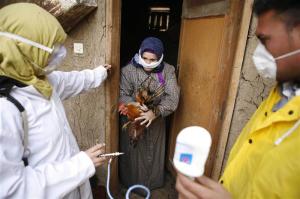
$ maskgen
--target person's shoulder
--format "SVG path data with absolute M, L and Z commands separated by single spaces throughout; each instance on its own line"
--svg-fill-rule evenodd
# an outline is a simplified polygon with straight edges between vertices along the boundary
M 276 96 L 281 96 L 281 89 L 279 85 L 277 84 L 275 85 L 272 87 L 271 86 L 269 93 L 264 97 L 267 98 L 271 98 L 275 97 L 276 99 Z
M 20 117 L 20 112 L 16 106 L 17 105 L 15 105 L 4 97 L 0 97 L 0 111 L 1 119 L 3 115 L 6 119 L 17 117 Z
M 166 62 L 164 62 L 164 71 L 167 72 L 174 72 L 175 71 L 175 67 L 172 65 Z
M 136 67 L 131 63 L 129 63 L 123 67 L 122 66 L 122 70 L 121 68 L 122 72 L 129 72 L 137 70 L 136 69 Z
M 60 71 L 55 71 L 51 72 L 51 73 L 47 75 L 47 79 L 49 83 L 53 86 L 56 86 L 57 82 L 59 82 L 60 77 L 62 76 L 62 72 Z
M 4 97 L 0 97 L 0 135 L 6 137 L 14 138 L 17 134 L 16 133 L 21 131 L 23 130 L 22 125 L 22 123 L 23 119 L 21 114 L 17 107 L 13 103 L 9 101 Z
M 132 65 L 134 64 L 130 62 L 128 63 L 124 66 L 121 68 L 134 68 L 136 66 Z

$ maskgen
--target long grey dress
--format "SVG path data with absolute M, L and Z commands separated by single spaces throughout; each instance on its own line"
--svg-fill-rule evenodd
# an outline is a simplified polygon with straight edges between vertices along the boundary
M 122 68 L 121 74 L 120 93 L 120 102 L 126 103 L 135 101 L 134 97 L 140 85 L 147 80 L 151 79 L 149 84 L 150 91 L 155 91 L 163 83 L 165 87 L 164 92 L 155 102 L 159 113 L 159 115 L 145 131 L 143 138 L 137 142 L 136 147 L 131 146 L 127 131 L 123 129 L 120 134 L 120 150 L 126 154 L 120 157 L 119 164 L 120 179 L 123 184 L 128 187 L 135 184 L 141 184 L 146 186 L 150 189 L 154 189 L 163 186 L 164 182 L 164 170 L 165 148 L 166 136 L 165 121 L 165 117 L 169 115 L 176 110 L 179 99 L 179 88 L 178 86 L 174 67 L 164 62 L 165 65 L 163 70 L 160 75 L 157 73 L 146 73 L 142 68 L 138 68 L 130 64 Z M 123 116 L 120 121 L 121 126 L 128 120 Z

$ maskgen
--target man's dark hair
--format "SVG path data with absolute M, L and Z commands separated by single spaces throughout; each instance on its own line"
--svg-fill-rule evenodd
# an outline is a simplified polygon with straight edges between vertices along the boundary
M 272 10 L 276 12 L 284 21 L 288 28 L 289 27 L 295 27 L 295 26 L 300 24 L 300 0 L 255 0 L 254 2 L 253 9 L 254 13 L 258 16 L 259 16 L 267 12 Z

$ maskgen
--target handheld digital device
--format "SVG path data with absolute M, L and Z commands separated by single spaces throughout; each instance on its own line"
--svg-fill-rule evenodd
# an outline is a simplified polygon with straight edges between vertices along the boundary
M 205 164 L 210 150 L 211 142 L 211 136 L 209 132 L 205 129 L 199 126 L 191 126 L 181 130 L 177 137 L 175 151 L 173 160 L 175 168 L 180 172 L 185 175 L 192 178 L 198 177 L 203 175 L 205 168 Z

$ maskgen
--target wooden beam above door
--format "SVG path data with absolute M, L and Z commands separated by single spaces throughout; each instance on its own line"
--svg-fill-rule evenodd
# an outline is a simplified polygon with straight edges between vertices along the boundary
M 200 0 L 202 1 L 196 0 L 184 0 L 183 2 L 182 17 L 188 19 L 203 17 L 213 16 L 224 15 L 228 12 L 229 8 L 229 0 Z

